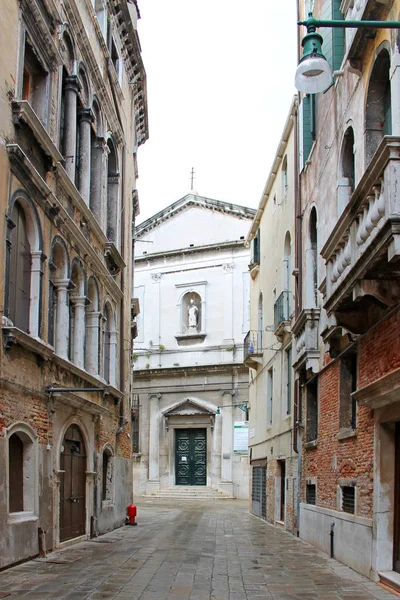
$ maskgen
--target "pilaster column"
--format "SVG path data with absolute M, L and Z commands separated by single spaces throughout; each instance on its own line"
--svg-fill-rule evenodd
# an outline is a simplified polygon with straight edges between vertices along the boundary
M 110 368 L 109 381 L 111 386 L 117 387 L 116 382 L 117 355 L 117 333 L 114 329 L 114 331 L 110 331 L 109 337 L 110 341 L 110 349 L 109 347 L 110 355 Z
M 86 313 L 86 333 L 85 364 L 87 372 L 97 375 L 99 372 L 99 338 L 100 320 L 101 312 L 95 311 Z
M 161 394 L 158 393 L 154 394 L 149 394 L 149 472 L 149 480 L 159 480 L 159 434 L 160 436 L 159 427 L 160 414 L 159 409 L 159 401 L 161 397 Z
M 74 353 L 72 359 L 74 363 L 80 368 L 84 369 L 84 351 L 85 329 L 85 315 L 86 297 L 71 296 L 70 299 L 74 306 L 74 329 L 73 333 L 74 347 Z
M 65 168 L 68 175 L 73 182 L 75 182 L 76 156 L 76 138 L 77 116 L 77 94 L 80 88 L 77 76 L 73 75 L 65 79 L 64 87 L 65 101 L 65 115 L 64 138 L 64 149 Z
M 68 359 L 69 337 L 69 285 L 70 281 L 68 279 L 64 280 L 58 280 L 53 283 L 57 294 L 56 312 L 57 318 L 55 336 L 55 349 L 57 354 L 63 358 Z
M 30 334 L 34 337 L 39 337 L 40 329 L 40 316 L 41 294 L 41 280 L 43 273 L 43 269 L 42 267 L 45 257 L 42 251 L 35 251 L 31 253 L 31 295 L 30 318 L 29 322 Z
M 152 299 L 152 307 L 151 332 L 153 344 L 158 344 L 160 337 L 160 330 L 161 318 L 160 314 L 161 308 L 160 302 L 161 304 L 161 283 L 162 273 L 152 273 L 151 275 L 153 284 L 151 293 Z
M 89 207 L 90 195 L 91 167 L 91 126 L 94 120 L 94 117 L 91 109 L 85 108 L 79 112 L 80 141 L 79 148 L 79 190 L 84 201 Z
M 222 405 L 221 413 L 222 417 L 221 446 L 221 478 L 226 481 L 232 482 L 233 456 L 233 407 L 227 406 L 225 407 Z M 228 396 L 227 400 L 228 404 L 232 404 L 234 392 L 232 391 L 223 391 L 221 394 L 223 398 L 226 394 Z
M 234 336 L 233 333 L 233 267 L 233 263 L 227 263 L 222 265 L 224 276 L 222 283 L 223 283 L 224 305 L 224 314 L 223 318 L 224 326 L 224 340 L 229 341 L 233 341 Z

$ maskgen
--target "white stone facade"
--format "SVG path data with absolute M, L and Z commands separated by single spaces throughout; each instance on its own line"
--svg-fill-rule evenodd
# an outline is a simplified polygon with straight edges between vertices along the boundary
M 137 318 L 138 336 L 135 343 L 133 386 L 137 395 L 139 428 L 138 453 L 134 471 L 134 494 L 141 494 L 178 483 L 176 468 L 176 443 L 178 430 L 204 430 L 206 442 L 205 484 L 238 497 L 248 497 L 248 471 L 247 452 L 237 452 L 234 446 L 234 425 L 246 419 L 245 405 L 248 399 L 248 370 L 243 365 L 243 340 L 249 326 L 249 253 L 243 242 L 255 210 L 205 198 L 194 194 L 189 194 L 138 227 L 135 238 L 135 295 L 141 308 Z M 242 408 L 229 406 L 241 403 Z

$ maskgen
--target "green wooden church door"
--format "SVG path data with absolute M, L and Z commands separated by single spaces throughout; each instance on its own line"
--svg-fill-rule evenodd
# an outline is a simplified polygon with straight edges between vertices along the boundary
M 189 486 L 206 485 L 206 429 L 176 429 L 176 485 Z

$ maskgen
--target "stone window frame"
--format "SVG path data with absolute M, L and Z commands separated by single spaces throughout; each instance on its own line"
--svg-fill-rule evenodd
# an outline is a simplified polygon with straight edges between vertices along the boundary
M 356 479 L 352 478 L 341 478 L 338 480 L 337 491 L 337 510 L 341 512 L 345 512 L 346 514 L 350 514 L 357 515 L 357 484 Z M 354 511 L 353 513 L 343 510 L 343 488 L 345 487 L 354 488 Z
M 42 273 L 43 275 L 43 263 L 46 257 L 43 251 L 43 235 L 39 217 L 35 206 L 24 189 L 20 188 L 15 191 L 10 199 L 6 222 L 7 223 L 6 242 L 6 267 L 5 290 L 5 316 L 9 318 L 10 277 L 12 246 L 12 232 L 16 225 L 12 219 L 15 202 L 19 205 L 24 214 L 26 223 L 25 231 L 30 245 L 31 260 L 29 298 L 30 296 L 29 309 L 28 334 L 35 338 L 41 338 Z
M 38 459 L 38 449 L 39 443 L 37 434 L 24 422 L 18 422 L 5 429 L 7 442 L 6 445 L 6 460 L 7 512 L 7 520 L 9 524 L 37 521 L 39 517 L 39 485 L 38 476 L 39 472 Z M 9 440 L 15 433 L 23 443 L 23 454 L 24 472 L 29 468 L 30 477 L 23 476 L 23 502 L 24 510 L 16 512 L 10 512 L 9 501 L 10 471 Z
M 307 487 L 308 485 L 316 487 L 315 488 L 315 504 L 311 504 L 311 505 L 317 505 L 318 493 L 318 485 L 316 476 L 311 478 L 307 478 L 305 484 L 306 484 L 305 495 L 305 503 L 307 503 Z
M 117 316 L 115 306 L 108 296 L 103 303 L 102 318 L 102 335 L 101 346 L 102 350 L 101 371 L 101 376 L 105 382 L 113 387 L 117 387 L 117 372 L 116 374 L 118 360 L 117 327 Z M 106 353 L 107 348 L 105 344 L 108 344 L 108 353 Z

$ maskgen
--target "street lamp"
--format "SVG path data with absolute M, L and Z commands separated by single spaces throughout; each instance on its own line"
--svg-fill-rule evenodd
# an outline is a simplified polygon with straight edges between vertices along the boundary
M 307 29 L 307 35 L 302 39 L 303 55 L 296 71 L 295 80 L 295 86 L 299 91 L 311 94 L 322 92 L 328 88 L 332 81 L 332 71 L 322 51 L 323 37 L 315 30 L 320 27 L 333 28 L 379 28 L 400 29 L 400 21 L 372 21 L 350 20 L 318 20 L 313 18 L 310 12 L 307 20 L 298 22 L 298 25 L 304 25 Z

